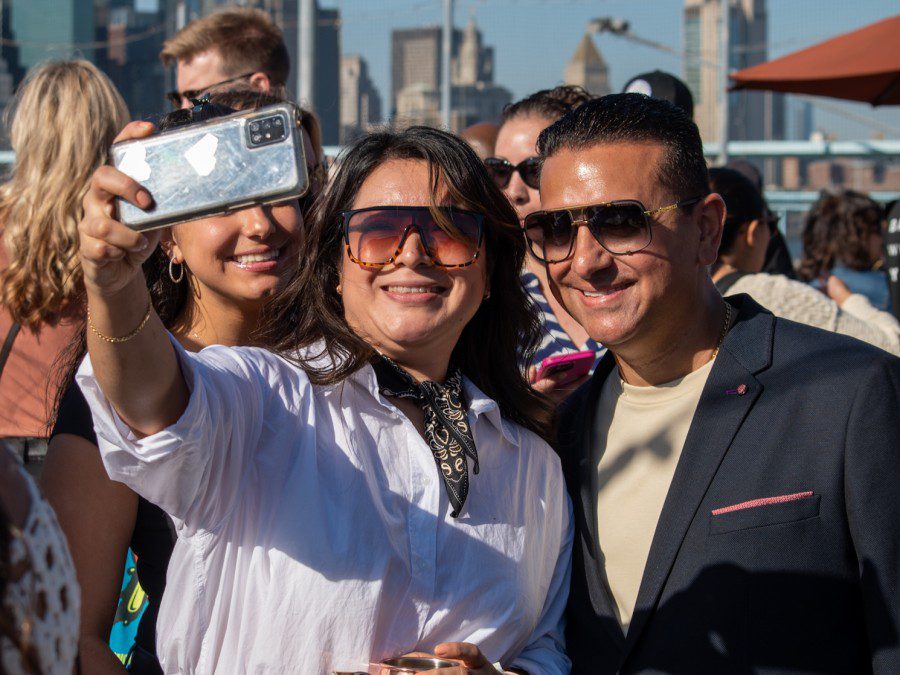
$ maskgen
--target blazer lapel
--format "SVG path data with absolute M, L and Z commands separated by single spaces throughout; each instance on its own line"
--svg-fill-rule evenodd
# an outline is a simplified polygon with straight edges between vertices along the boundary
M 621 629 L 610 593 L 602 569 L 602 556 L 598 546 L 595 498 L 592 487 L 592 480 L 595 469 L 592 462 L 592 448 L 593 430 L 599 396 L 605 381 L 615 367 L 615 359 L 608 351 L 599 364 L 591 380 L 587 394 L 571 419 L 578 425 L 579 432 L 571 447 L 573 472 L 571 483 L 578 491 L 572 490 L 572 497 L 575 502 L 576 519 L 580 536 L 575 544 L 581 546 L 587 587 L 589 592 L 591 605 L 596 616 L 603 619 L 602 624 L 607 628 L 617 644 L 624 645 L 625 636 Z
M 728 448 L 761 391 L 761 384 L 753 375 L 771 364 L 771 341 L 774 317 L 745 296 L 732 296 L 727 300 L 737 306 L 740 313 L 720 350 L 703 392 L 690 428 L 654 534 L 632 618 L 626 638 L 623 660 L 637 642 L 651 614 L 656 608 L 660 595 L 688 529 Z

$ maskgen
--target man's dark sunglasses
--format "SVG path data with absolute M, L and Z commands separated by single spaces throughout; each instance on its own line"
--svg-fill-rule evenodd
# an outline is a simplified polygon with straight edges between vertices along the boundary
M 202 95 L 210 90 L 223 85 L 232 83 L 253 76 L 257 71 L 254 71 L 215 83 L 199 89 L 187 90 L 180 92 L 176 90 L 171 91 L 166 94 L 167 99 L 175 109 L 181 108 L 183 100 L 191 101 L 198 98 Z
M 350 210 L 341 212 L 344 237 L 348 256 L 354 263 L 366 268 L 379 268 L 393 263 L 402 250 L 407 239 L 414 231 L 418 234 L 425 254 L 430 257 L 435 266 L 447 269 L 461 268 L 473 264 L 478 257 L 483 235 L 483 214 L 453 207 L 376 206 L 362 209 Z
M 601 247 L 615 255 L 624 255 L 636 253 L 648 247 L 652 241 L 651 218 L 668 211 L 695 204 L 704 198 L 698 196 L 649 211 L 639 200 L 620 200 L 598 204 L 534 212 L 525 217 L 523 227 L 531 254 L 542 262 L 553 263 L 568 259 L 572 254 L 578 225 L 584 223 Z
M 484 160 L 485 165 L 494 180 L 495 184 L 501 189 L 505 189 L 508 185 L 514 172 L 518 172 L 525 184 L 532 189 L 539 189 L 540 182 L 541 162 L 539 157 L 529 157 L 515 166 L 507 160 L 495 157 L 489 157 Z

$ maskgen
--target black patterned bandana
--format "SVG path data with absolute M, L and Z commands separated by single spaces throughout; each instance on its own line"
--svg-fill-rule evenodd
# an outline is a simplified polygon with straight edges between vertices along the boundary
M 467 497 L 469 485 L 467 456 L 473 460 L 473 474 L 479 474 L 479 461 L 462 396 L 462 375 L 458 369 L 452 368 L 443 385 L 433 381 L 426 381 L 420 384 L 403 369 L 388 358 L 382 356 L 374 358 L 372 363 L 381 393 L 386 396 L 412 400 L 422 408 L 425 414 L 425 439 L 432 452 L 452 507 L 451 516 L 455 518 L 461 513 Z

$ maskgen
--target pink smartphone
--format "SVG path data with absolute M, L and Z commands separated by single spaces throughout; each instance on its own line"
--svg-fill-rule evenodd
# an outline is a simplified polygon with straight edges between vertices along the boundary
M 558 382 L 558 386 L 564 386 L 581 378 L 589 373 L 596 359 L 596 355 L 594 351 L 587 350 L 573 353 L 560 354 L 543 359 L 537 369 L 535 380 L 538 381 L 548 376 L 564 372 L 567 374 Z

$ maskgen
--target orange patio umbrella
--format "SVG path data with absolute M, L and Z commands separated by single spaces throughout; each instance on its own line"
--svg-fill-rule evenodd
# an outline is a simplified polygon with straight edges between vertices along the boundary
M 731 90 L 754 89 L 823 96 L 867 102 L 874 106 L 900 104 L 900 14 L 857 30 L 843 34 L 807 48 L 730 74 L 733 83 Z

